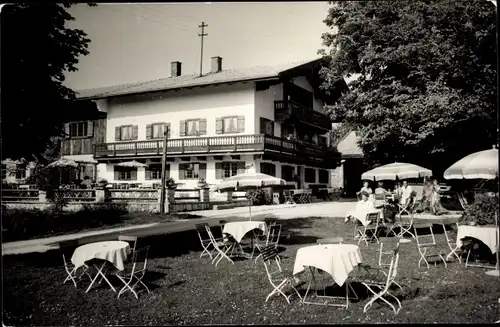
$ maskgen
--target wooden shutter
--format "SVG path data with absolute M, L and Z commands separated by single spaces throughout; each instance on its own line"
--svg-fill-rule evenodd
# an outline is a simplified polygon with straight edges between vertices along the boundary
M 222 164 L 221 162 L 217 162 L 216 165 L 216 179 L 223 179 L 223 175 Z
M 181 137 L 186 136 L 186 121 L 184 120 L 182 121 L 180 121 L 179 137 L 180 135 Z
M 207 120 L 205 119 L 200 119 L 199 122 L 199 135 L 206 135 L 207 133 Z
M 245 173 L 246 169 L 245 168 L 245 162 L 237 162 L 237 174 L 241 174 Z
M 131 180 L 137 180 L 137 168 L 132 168 L 131 173 Z
M 145 173 L 145 180 L 151 180 L 151 170 L 148 168 L 146 168 Z
M 153 128 L 152 124 L 148 124 L 147 126 L 146 124 L 146 139 L 148 140 L 153 138 Z
M 89 137 L 93 136 L 94 125 L 94 121 L 90 120 L 91 121 L 87 121 L 87 135 L 85 135 Z
M 205 178 L 206 180 L 206 163 L 199 163 L 199 177 L 201 178 Z
M 259 133 L 262 134 L 266 134 L 266 121 L 267 119 L 260 117 L 260 122 L 259 126 L 260 124 Z
M 171 127 L 170 123 L 165 123 L 164 126 L 164 130 L 167 131 L 168 135 L 168 138 L 172 137 L 171 136 L 171 129 L 170 125 Z
M 114 169 L 114 179 L 116 180 L 120 180 L 119 168 L 115 166 Z
M 121 139 L 121 126 L 117 126 L 119 127 L 115 127 L 115 141 L 120 141 Z
M 237 119 L 237 132 L 240 133 L 244 133 L 245 131 L 245 117 L 243 116 L 238 116 Z
M 223 119 L 221 118 L 216 118 L 216 134 L 222 134 L 223 132 Z
M 133 140 L 137 140 L 138 138 L 138 127 L 137 125 L 133 125 L 132 128 L 132 138 Z
M 68 123 L 66 123 L 64 124 L 65 138 L 69 138 L 70 136 L 70 124 Z
M 186 168 L 185 164 L 179 164 L 179 179 L 181 180 L 185 179 L 185 168 Z

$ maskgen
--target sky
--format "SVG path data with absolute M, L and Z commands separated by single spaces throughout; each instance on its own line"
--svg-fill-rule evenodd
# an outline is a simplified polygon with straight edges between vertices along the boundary
M 210 71 L 210 57 L 219 56 L 223 58 L 223 69 L 241 68 L 259 65 L 270 65 L 318 58 L 317 52 L 321 47 L 321 34 L 330 30 L 323 22 L 327 15 L 329 6 L 328 2 L 242 2 L 234 3 L 212 2 L 193 3 L 100 4 L 96 7 L 90 7 L 85 4 L 77 4 L 68 10 L 75 19 L 68 27 L 81 29 L 86 32 L 91 42 L 88 49 L 91 53 L 84 57 L 80 57 L 77 72 L 67 73 L 65 84 L 74 90 L 78 90 L 150 80 L 170 76 L 170 61 L 182 61 L 182 75 L 199 73 L 200 65 L 200 38 L 197 34 L 202 31 L 198 26 L 203 22 L 208 25 L 204 31 L 209 35 L 204 38 L 203 73 Z

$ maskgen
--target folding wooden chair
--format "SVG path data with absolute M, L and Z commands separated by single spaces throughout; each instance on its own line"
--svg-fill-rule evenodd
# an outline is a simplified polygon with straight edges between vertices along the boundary
M 147 268 L 149 246 L 147 246 L 138 250 L 134 252 L 132 263 L 132 267 L 129 265 L 125 266 L 125 269 L 122 271 L 115 272 L 115 276 L 117 276 L 125 286 L 119 291 L 117 298 L 129 289 L 138 300 L 138 294 L 135 290 L 135 287 L 140 283 L 150 294 L 150 290 L 142 280 L 145 275 Z
M 136 236 L 121 235 L 117 237 L 119 241 L 123 241 L 129 243 L 131 251 L 131 252 L 128 257 L 128 259 L 132 258 L 135 252 L 137 244 L 138 237 Z
M 400 242 L 399 244 L 400 239 L 395 240 L 391 238 L 380 238 L 380 247 L 378 251 L 379 255 L 378 256 L 378 264 L 383 274 L 387 276 L 389 272 L 386 272 L 386 269 L 390 269 L 390 266 L 395 250 L 399 249 Z M 393 281 L 393 284 L 400 288 L 402 292 L 403 290 L 401 285 L 395 281 Z M 385 258 L 387 258 L 389 255 L 391 259 L 388 263 Z M 397 245 L 394 247 L 394 243 Z M 383 250 L 385 246 L 385 251 Z
M 88 272 L 88 266 L 84 265 L 80 274 L 76 274 L 77 268 L 71 263 L 70 259 L 75 250 L 79 245 L 78 240 L 70 240 L 66 241 L 62 241 L 58 243 L 60 251 L 61 251 L 65 270 L 68 276 L 64 279 L 63 284 L 70 280 L 71 280 L 77 289 L 77 281 L 80 281 L 84 274 L 91 278 L 90 274 Z
M 364 306 L 364 310 L 365 314 L 375 301 L 379 299 L 391 307 L 397 315 L 402 307 L 401 303 L 398 298 L 389 292 L 389 290 L 393 284 L 396 285 L 395 280 L 397 276 L 397 271 L 399 259 L 399 246 L 393 252 L 393 256 L 390 264 L 388 273 L 386 273 L 381 269 L 376 269 L 372 268 L 368 270 L 366 274 L 360 278 L 356 278 L 375 296 Z M 397 300 L 398 308 L 397 308 L 385 298 L 383 298 L 389 296 Z M 375 287 L 380 290 L 377 294 Z
M 262 253 L 263 261 L 264 265 L 268 279 L 273 288 L 266 298 L 265 302 L 267 302 L 272 295 L 277 294 L 281 294 L 286 300 L 290 305 L 290 299 L 294 293 L 302 300 L 300 294 L 294 285 L 294 280 L 292 275 L 285 275 L 282 270 L 278 256 L 277 249 L 273 245 L 269 245 L 262 248 L 261 255 Z M 295 292 L 288 295 L 286 295 L 285 290 L 287 286 L 291 288 Z M 273 270 L 273 268 L 273 262 L 275 266 Z
M 198 223 L 200 224 L 195 224 L 195 227 L 203 250 L 200 256 L 201 259 L 205 254 L 206 253 L 212 260 L 212 254 L 214 250 L 213 248 L 210 252 L 210 248 L 212 247 L 212 242 L 208 234 L 207 233 L 207 229 L 204 227 L 209 227 L 208 223 Z M 216 240 L 218 241 L 222 241 L 222 237 Z
M 254 246 L 252 252 L 252 258 L 256 249 L 261 253 L 256 257 L 255 262 L 256 262 L 258 258 L 262 255 L 262 250 L 269 246 L 273 246 L 276 250 L 277 248 L 279 243 L 281 232 L 281 225 L 279 224 L 274 224 L 269 227 L 266 239 L 264 242 L 264 240 L 256 239 L 254 243 Z M 280 260 L 279 256 L 277 256 L 277 260 Z
M 390 228 L 386 235 L 394 234 L 396 237 L 400 238 L 404 237 L 404 235 L 408 234 L 413 238 L 415 238 L 415 235 L 410 231 L 413 229 L 414 215 L 412 212 L 411 214 L 407 216 L 408 215 L 399 216 L 399 220 L 392 224 L 386 224 L 386 227 Z M 400 232 L 396 235 L 395 231 L 398 227 Z
M 379 219 L 380 215 L 379 211 L 374 213 L 368 213 L 366 219 L 371 222 L 366 226 L 361 223 L 363 222 L 357 221 L 356 224 L 356 235 L 359 235 L 358 244 L 363 240 L 368 247 L 368 242 L 371 242 L 374 238 L 378 244 L 379 243 L 377 235 L 379 231 Z M 370 233 L 370 235 L 367 234 Z
M 421 257 L 418 263 L 418 267 L 420 268 L 422 262 L 424 262 L 429 270 L 429 265 L 428 258 L 435 257 L 439 257 L 443 262 L 447 269 L 447 264 L 445 258 L 442 256 L 447 254 L 442 250 L 438 249 L 432 229 L 433 225 L 429 223 L 430 224 L 418 224 L 414 225 L 415 237 L 417 243 L 417 247 Z M 418 235 L 418 229 L 429 229 L 430 234 L 424 235 Z M 435 266 L 437 261 L 434 261 Z
M 447 244 L 451 252 L 447 255 L 445 259 L 448 260 L 453 255 L 458 259 L 461 264 L 461 256 L 457 252 L 459 249 L 458 245 L 457 247 L 457 243 L 456 234 L 454 238 L 446 229 L 447 225 L 452 224 L 449 222 L 443 221 L 441 225 L 443 229 Z M 457 231 L 458 229 L 458 224 L 459 223 L 455 222 L 454 223 L 457 227 Z
M 206 232 L 208 235 L 210 239 L 212 245 L 215 250 L 218 254 L 213 258 L 212 263 L 213 265 L 215 262 L 215 266 L 217 266 L 220 261 L 224 258 L 225 258 L 230 262 L 234 264 L 234 262 L 227 254 L 230 250 L 234 250 L 235 243 L 227 241 L 216 240 L 213 235 L 207 223 L 205 226 Z

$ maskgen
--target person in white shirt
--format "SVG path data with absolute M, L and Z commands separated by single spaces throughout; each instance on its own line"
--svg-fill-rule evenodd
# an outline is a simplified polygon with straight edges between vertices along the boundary
M 363 187 L 356 193 L 359 194 L 363 192 L 366 192 L 368 195 L 369 196 L 373 193 L 372 189 L 369 187 L 369 183 L 368 181 L 364 181 L 363 183 Z
M 409 186 L 407 180 L 403 181 L 403 185 L 400 192 L 401 192 L 401 198 L 400 203 L 404 205 L 405 204 L 406 204 L 412 192 L 412 190 L 411 186 Z
M 372 201 L 369 201 L 369 194 L 365 192 L 361 192 L 362 199 L 358 202 L 355 209 L 347 214 L 345 221 L 346 223 L 350 221 L 352 217 L 353 219 L 362 221 L 366 220 L 366 217 L 368 213 L 378 212 L 379 210 L 376 209 Z

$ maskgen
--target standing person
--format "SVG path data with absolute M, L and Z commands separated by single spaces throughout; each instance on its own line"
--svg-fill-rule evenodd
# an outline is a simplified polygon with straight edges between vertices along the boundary
M 436 215 L 438 215 L 446 213 L 447 211 L 441 204 L 440 197 L 439 193 L 440 189 L 437 179 L 432 180 L 431 192 L 430 203 L 432 213 Z
M 406 204 L 411 195 L 412 191 L 412 187 L 408 185 L 408 181 L 404 179 L 403 184 L 403 185 L 400 192 L 401 193 L 400 202 L 402 205 Z

